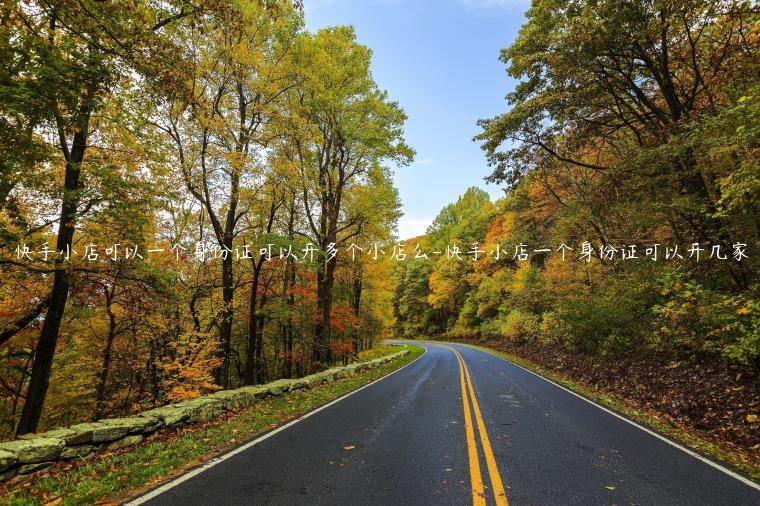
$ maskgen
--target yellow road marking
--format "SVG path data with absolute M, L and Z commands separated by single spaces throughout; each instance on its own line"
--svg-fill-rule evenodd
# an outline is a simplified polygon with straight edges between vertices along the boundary
M 460 362 L 459 366 L 463 408 L 469 461 L 473 506 L 485 506 L 485 496 L 480 468 L 479 460 L 472 421 L 466 386 L 464 369 Z
M 505 491 L 495 459 L 487 432 L 481 413 L 466 363 L 457 350 L 454 350 L 459 357 L 464 368 L 469 391 L 472 401 L 476 420 L 483 448 L 491 483 L 495 498 L 495 504 L 498 506 L 508 506 L 507 496 Z
M 476 494 L 476 489 L 483 491 L 480 469 L 474 437 L 468 399 L 465 390 L 465 383 L 469 393 L 469 397 L 472 401 L 474 413 L 486 462 L 496 506 L 509 506 L 506 494 L 496 462 L 487 432 L 472 384 L 468 368 L 461 354 L 453 348 L 444 346 L 454 352 L 459 364 L 460 372 L 460 382 L 462 383 L 464 411 L 470 461 L 471 478 L 473 491 L 473 505 L 480 505 L 485 504 L 483 495 Z M 473 473 L 473 465 L 477 468 Z

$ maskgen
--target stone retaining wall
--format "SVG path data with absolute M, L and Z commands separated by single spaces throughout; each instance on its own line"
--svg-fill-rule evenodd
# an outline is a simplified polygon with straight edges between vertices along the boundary
M 374 368 L 408 354 L 408 349 L 373 360 L 334 368 L 298 379 L 283 379 L 267 384 L 220 391 L 209 395 L 153 409 L 125 418 L 107 419 L 60 428 L 43 433 L 23 435 L 20 439 L 0 444 L 0 483 L 20 474 L 28 474 L 48 467 L 58 461 L 80 458 L 87 458 L 103 451 L 109 451 L 138 444 L 148 435 L 162 428 L 211 420 L 225 411 L 243 408 L 269 396 L 279 396 L 293 390 L 306 389 L 353 375 L 358 372 Z

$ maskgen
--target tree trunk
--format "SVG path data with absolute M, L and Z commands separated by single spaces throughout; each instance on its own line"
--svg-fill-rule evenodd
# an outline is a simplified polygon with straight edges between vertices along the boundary
M 288 306 L 287 335 L 286 346 L 286 375 L 289 379 L 293 377 L 293 333 L 292 313 L 295 302 L 295 297 L 292 291 L 295 286 L 296 280 L 296 272 L 295 265 L 291 265 L 289 272 L 290 280 L 289 279 L 290 291 L 287 302 Z
M 289 258 L 284 265 L 283 274 L 283 280 L 281 294 L 281 302 L 284 308 L 287 305 L 289 280 L 290 262 Z M 285 363 L 287 359 L 287 323 L 281 320 L 279 325 L 280 337 L 279 342 L 282 342 L 282 356 L 283 354 L 282 365 L 283 375 L 284 377 Z M 278 365 L 279 353 L 280 349 L 278 344 L 276 342 L 275 351 L 275 375 L 279 374 Z
M 232 332 L 234 296 L 232 254 L 228 253 L 222 260 L 222 284 L 223 306 L 221 319 L 219 327 L 220 347 L 220 356 L 222 363 L 216 372 L 215 377 L 217 384 L 227 388 L 229 381 L 229 365 L 231 349 L 231 340 Z M 224 244 L 231 250 L 231 245 Z
M 353 281 L 352 292 L 352 308 L 358 323 L 359 319 L 362 289 L 363 273 L 361 264 L 358 264 Z M 352 330 L 352 338 L 354 346 L 354 351 L 357 356 L 361 349 L 361 342 L 360 342 L 358 329 L 354 328 Z
M 17 436 L 36 431 L 41 417 L 48 388 L 52 365 L 71 282 L 69 274 L 65 268 L 63 259 L 60 254 L 57 259 L 49 303 L 35 352 L 35 356 L 25 402 L 17 429 Z M 56 246 L 57 251 L 65 253 L 70 250 L 76 224 L 76 215 L 80 200 L 80 184 L 81 166 L 85 153 L 88 134 L 91 103 L 94 97 L 94 89 L 90 89 L 85 101 L 84 109 L 77 122 L 78 129 L 74 136 L 70 152 L 66 147 L 63 132 L 61 138 L 66 160 L 63 197 Z M 65 126 L 59 124 L 62 133 Z
M 116 321 L 115 316 L 111 309 L 111 303 L 114 292 L 109 293 L 106 287 L 106 298 L 107 296 L 106 308 L 109 319 L 109 324 L 105 347 L 103 356 L 103 360 L 98 383 L 96 390 L 96 408 L 94 416 L 95 421 L 105 416 L 105 392 L 112 359 L 112 349 L 116 334 Z
M 253 277 L 249 305 L 248 330 L 248 340 L 246 352 L 246 363 L 244 375 L 244 383 L 247 385 L 253 385 L 256 381 L 255 375 L 256 365 L 256 350 L 258 345 L 257 340 L 258 335 L 257 328 L 258 290 L 259 281 L 261 269 L 264 261 L 264 257 L 260 257 L 258 261 L 252 260 L 253 266 Z
M 256 383 L 262 383 L 265 381 L 266 377 L 263 360 L 263 335 L 265 323 L 265 317 L 262 315 L 258 317 L 258 323 L 256 331 L 256 342 L 255 365 L 255 379 Z M 261 306 L 263 306 L 266 298 L 262 298 Z
M 331 327 L 330 320 L 332 301 L 332 291 L 334 283 L 334 275 L 336 264 L 335 258 L 324 264 L 323 271 L 318 272 L 317 281 L 318 285 L 317 296 L 317 301 L 318 313 L 320 317 L 316 327 L 315 336 L 314 360 L 329 364 L 332 360 L 332 354 L 330 345 L 331 339 Z

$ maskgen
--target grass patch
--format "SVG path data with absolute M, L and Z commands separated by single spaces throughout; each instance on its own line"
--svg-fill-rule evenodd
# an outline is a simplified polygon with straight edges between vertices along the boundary
M 467 346 L 496 355 L 563 386 L 642 425 L 683 444 L 697 452 L 728 464 L 752 478 L 756 480 L 760 479 L 760 465 L 748 455 L 740 450 L 725 443 L 714 442 L 702 437 L 689 428 L 660 413 L 642 410 L 625 399 L 591 385 L 572 380 L 563 375 L 517 356 L 481 346 L 470 344 L 453 342 L 457 344 Z
M 271 397 L 249 407 L 220 416 L 217 420 L 199 425 L 189 425 L 171 433 L 159 433 L 139 446 L 125 451 L 101 456 L 90 461 L 53 467 L 51 471 L 13 488 L 8 485 L 0 490 L 0 503 L 11 505 L 33 505 L 50 503 L 64 505 L 91 504 L 109 499 L 114 502 L 119 502 L 145 487 L 151 487 L 187 468 L 192 467 L 243 443 L 386 375 L 414 360 L 425 352 L 420 346 L 386 347 L 387 351 L 379 356 L 409 348 L 409 354 L 374 369 L 309 390 L 297 391 L 278 397 Z
M 399 351 L 399 346 L 394 346 L 388 345 L 384 343 L 376 343 L 372 348 L 361 351 L 358 355 L 358 360 L 361 362 L 368 361 L 382 357 Z

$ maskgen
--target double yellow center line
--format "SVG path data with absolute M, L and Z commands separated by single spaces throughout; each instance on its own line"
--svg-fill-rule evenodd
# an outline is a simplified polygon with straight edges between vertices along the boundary
M 472 384 L 468 368 L 463 358 L 456 349 L 446 346 L 450 350 L 454 352 L 459 364 L 460 378 L 469 462 L 472 492 L 473 506 L 483 506 L 487 503 L 483 484 L 474 428 L 472 418 L 473 412 L 484 455 L 492 489 L 495 499 L 495 504 L 499 506 L 508 506 L 507 496 L 502 482 L 479 406 Z M 470 407 L 470 400 L 472 404 L 472 413 Z

